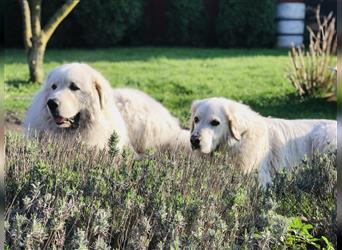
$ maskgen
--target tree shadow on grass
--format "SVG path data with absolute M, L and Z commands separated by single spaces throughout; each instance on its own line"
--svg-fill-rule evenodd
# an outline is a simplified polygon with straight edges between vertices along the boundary
M 22 85 L 33 84 L 27 80 L 19 79 L 12 79 L 10 80 L 6 80 L 5 83 L 6 85 L 17 88 L 21 86 Z
M 48 49 L 45 58 L 45 63 L 57 63 L 59 64 L 74 61 L 92 63 L 104 61 L 109 62 L 147 61 L 161 58 L 170 59 L 188 60 L 195 59 L 209 59 L 218 58 L 241 57 L 272 56 L 287 56 L 287 50 L 275 49 L 233 49 L 211 48 L 198 48 L 176 47 L 123 47 L 125 48 L 116 47 L 114 48 L 84 49 Z M 22 50 L 14 49 L 7 49 L 7 58 L 6 63 L 26 63 L 26 59 L 23 55 Z
M 123 48 L 101 49 L 97 49 L 93 51 L 81 50 L 72 50 L 67 54 L 54 50 L 50 52 L 52 56 L 46 56 L 46 62 L 52 62 L 56 59 L 59 61 L 71 61 L 75 60 L 89 62 L 96 62 L 100 61 L 117 62 L 142 61 L 146 61 L 163 58 L 168 59 L 184 60 L 199 59 L 211 59 L 218 58 L 241 57 L 271 56 L 282 56 L 287 55 L 287 51 L 283 50 L 255 49 L 245 50 L 247 49 L 230 49 L 190 48 L 156 47 L 140 47 L 136 48 Z M 59 55 L 63 54 L 63 57 L 58 60 Z
M 337 106 L 335 102 L 329 102 L 324 99 L 320 97 L 302 99 L 295 94 L 290 94 L 288 95 L 266 98 L 260 98 L 252 100 L 246 100 L 245 103 L 251 106 L 254 110 L 258 112 L 264 116 L 269 116 L 290 119 L 336 119 Z

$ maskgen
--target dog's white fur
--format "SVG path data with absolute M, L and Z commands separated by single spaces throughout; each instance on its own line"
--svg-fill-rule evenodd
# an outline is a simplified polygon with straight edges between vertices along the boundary
M 167 109 L 158 102 L 143 92 L 133 89 L 113 89 L 101 74 L 86 64 L 73 63 L 60 66 L 50 72 L 42 88 L 34 98 L 32 104 L 27 113 L 24 125 L 27 135 L 33 135 L 43 131 L 62 135 L 67 141 L 79 140 L 91 146 L 102 148 L 106 147 L 112 134 L 116 132 L 119 137 L 118 148 L 132 147 L 139 155 L 149 149 L 159 149 L 165 147 L 190 151 L 189 131 L 181 129 L 177 119 L 172 116 Z M 68 124 L 58 125 L 47 105 L 48 99 L 53 99 L 59 102 L 59 116 L 70 118 L 80 113 L 80 119 L 78 128 L 74 129 Z M 73 91 L 70 87 L 71 83 L 75 83 L 80 90 Z M 56 85 L 57 89 L 52 89 L 52 85 Z
M 336 151 L 337 145 L 337 122 L 333 120 L 289 120 L 263 117 L 245 105 L 234 101 L 223 98 L 209 98 L 207 99 L 194 101 L 191 110 L 192 135 L 199 135 L 200 143 L 199 151 L 206 154 L 214 151 L 219 148 L 230 155 L 235 163 L 241 167 L 245 172 L 249 172 L 255 169 L 259 169 L 259 179 L 263 186 L 271 180 L 270 174 L 273 169 L 277 169 L 281 167 L 291 167 L 301 162 L 305 155 L 310 158 L 317 151 L 321 152 Z M 217 127 L 209 124 L 214 120 L 220 123 Z M 197 123 L 193 122 L 196 118 Z
M 119 138 L 118 147 L 121 149 L 126 146 L 130 146 L 127 130 L 123 119 L 114 102 L 112 95 L 112 89 L 109 84 L 101 74 L 86 64 L 74 63 L 70 64 L 66 64 L 56 68 L 50 72 L 42 88 L 34 98 L 32 104 L 27 113 L 24 125 L 27 134 L 32 135 L 45 131 L 55 134 L 63 135 L 65 139 L 72 140 L 79 140 L 86 143 L 91 146 L 102 148 L 106 147 L 113 132 L 116 132 Z M 78 128 L 70 128 L 68 124 L 57 125 L 47 105 L 48 99 L 54 99 L 58 101 L 59 105 L 59 114 L 61 117 L 68 118 L 72 117 L 79 113 L 80 117 Z M 74 90 L 70 89 L 71 82 L 79 86 L 79 90 Z M 56 89 L 53 89 L 53 84 Z
M 167 109 L 158 102 L 146 94 L 136 89 L 124 88 L 118 88 L 113 90 L 115 102 L 125 121 L 131 143 L 135 151 L 140 154 L 151 148 L 158 149 L 165 147 L 166 148 L 191 151 L 189 137 L 190 139 L 190 132 L 181 128 L 177 119 L 171 115 Z

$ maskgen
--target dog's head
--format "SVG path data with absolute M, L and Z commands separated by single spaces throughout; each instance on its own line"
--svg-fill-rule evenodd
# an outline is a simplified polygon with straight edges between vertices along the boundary
M 86 64 L 74 63 L 68 64 L 56 68 L 50 72 L 45 83 L 44 89 L 46 98 L 45 102 L 45 106 L 53 121 L 58 128 L 78 128 L 81 124 L 82 120 L 88 125 L 89 121 L 84 121 L 86 119 L 93 119 L 92 114 L 96 114 L 96 110 L 103 109 L 108 101 L 108 95 L 110 95 L 110 87 L 106 80 L 96 71 Z
M 192 103 L 191 112 L 191 135 L 190 140 L 193 150 L 198 150 L 203 153 L 207 154 L 213 152 L 220 146 L 227 143 L 231 146 L 240 141 L 243 134 L 247 129 L 247 126 L 242 115 L 247 106 L 222 98 L 208 98 L 210 99 L 197 100 Z

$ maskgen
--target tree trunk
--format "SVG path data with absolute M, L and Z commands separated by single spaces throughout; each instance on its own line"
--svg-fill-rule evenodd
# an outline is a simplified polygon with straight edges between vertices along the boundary
M 44 76 L 43 66 L 44 56 L 46 48 L 47 43 L 54 32 L 58 26 L 65 18 L 75 7 L 81 0 L 67 0 L 56 13 L 52 16 L 43 29 L 42 30 L 41 23 L 41 6 L 42 0 L 19 0 L 20 5 L 22 9 L 23 19 L 23 27 L 24 43 L 27 55 L 27 59 L 29 68 L 30 78 L 29 80 L 32 82 L 37 82 L 42 83 Z
M 43 65 L 45 50 L 46 46 L 40 42 L 33 42 L 33 46 L 29 49 L 27 57 L 28 57 L 29 70 L 30 74 L 30 81 L 33 82 L 37 82 L 41 83 L 43 82 L 44 74 Z

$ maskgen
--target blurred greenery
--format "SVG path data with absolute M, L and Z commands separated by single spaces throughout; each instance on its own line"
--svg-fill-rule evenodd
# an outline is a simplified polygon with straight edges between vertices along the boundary
M 78 5 L 62 23 L 56 31 L 49 44 L 51 47 L 60 48 L 70 47 L 83 48 L 89 47 L 93 48 L 104 47 L 140 45 L 200 46 L 245 47 L 266 47 L 275 43 L 274 0 L 256 0 L 252 1 L 242 0 L 227 0 L 213 1 L 191 0 L 166 0 L 162 1 L 134 0 L 129 1 L 123 0 L 82 0 Z M 6 45 L 12 47 L 22 46 L 22 30 L 20 5 L 18 1 L 4 0 L 6 7 L 5 19 Z M 61 1 L 42 1 L 42 24 L 46 23 L 61 5 Z
M 220 3 L 219 14 L 216 23 L 217 23 L 216 27 L 218 44 L 223 47 L 271 47 L 275 44 L 276 26 L 275 22 L 274 22 L 276 10 L 276 1 L 272 0 L 256 0 L 252 1 L 246 0 L 221 0 Z

